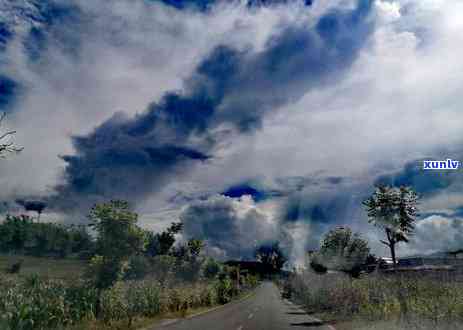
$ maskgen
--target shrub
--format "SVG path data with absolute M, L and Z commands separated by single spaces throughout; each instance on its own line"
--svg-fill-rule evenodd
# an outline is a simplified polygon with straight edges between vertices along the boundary
M 141 255 L 135 255 L 130 258 L 128 262 L 128 268 L 124 275 L 124 278 L 127 279 L 131 280 L 142 279 L 150 272 L 151 268 L 151 264 L 149 260 L 145 256 Z
M 233 295 L 233 286 L 232 282 L 229 277 L 226 277 L 222 278 L 216 282 L 216 287 L 218 302 L 222 304 L 228 303 L 232 299 Z
M 204 277 L 208 279 L 212 279 L 216 277 L 220 271 L 221 270 L 220 265 L 218 262 L 211 258 L 209 258 L 205 263 L 203 269 L 203 273 Z

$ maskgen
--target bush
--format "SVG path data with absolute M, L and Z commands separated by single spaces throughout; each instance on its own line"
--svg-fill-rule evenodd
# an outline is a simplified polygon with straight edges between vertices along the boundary
M 102 289 L 110 287 L 114 283 L 119 280 L 123 279 L 129 267 L 128 262 L 122 262 L 116 259 L 111 259 L 99 255 L 95 255 L 90 261 L 85 273 L 85 277 L 97 288 Z
M 224 277 L 217 281 L 216 286 L 217 295 L 218 301 L 219 303 L 224 304 L 230 302 L 233 296 L 233 284 L 229 277 Z
M 203 272 L 203 276 L 208 279 L 212 279 L 216 277 L 221 270 L 220 264 L 218 262 L 211 258 L 209 258 L 204 265 Z
M 124 278 L 129 280 L 142 279 L 151 272 L 151 264 L 149 259 L 142 255 L 135 255 L 130 258 L 128 262 L 128 268 L 124 275 Z

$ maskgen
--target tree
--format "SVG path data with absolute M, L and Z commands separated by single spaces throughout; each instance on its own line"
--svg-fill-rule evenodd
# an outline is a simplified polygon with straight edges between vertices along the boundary
M 327 269 L 343 271 L 355 276 L 359 273 L 361 267 L 364 263 L 370 251 L 367 241 L 363 239 L 359 233 L 353 233 L 350 228 L 341 226 L 331 230 L 326 234 L 322 240 L 320 249 L 314 260 L 319 264 Z
M 16 131 L 8 131 L 0 135 L 0 157 L 2 158 L 6 157 L 6 154 L 13 153 L 17 153 L 23 150 L 23 148 L 18 146 L 11 141 L 11 137 L 15 134 L 16 134 Z M 0 117 L 0 125 L 4 120 L 6 116 L 6 113 L 3 113 Z
M 371 197 L 363 202 L 369 218 L 369 222 L 385 231 L 387 240 L 380 240 L 380 242 L 389 247 L 393 263 L 394 269 L 396 266 L 396 254 L 395 249 L 397 244 L 401 242 L 408 242 L 414 230 L 414 223 L 418 214 L 418 197 L 416 193 L 412 188 L 403 186 L 399 188 L 388 186 L 377 186 Z
M 256 249 L 255 254 L 256 259 L 262 263 L 272 272 L 280 272 L 287 260 L 280 247 L 278 241 L 270 245 L 262 245 Z
M 175 235 L 181 232 L 183 228 L 183 223 L 179 222 L 173 222 L 168 229 L 158 234 L 148 233 L 148 240 L 147 247 L 146 251 L 148 255 L 152 256 L 161 255 L 167 255 L 171 250 L 171 249 L 175 243 Z
M 208 258 L 204 265 L 203 274 L 205 278 L 210 279 L 216 278 L 220 271 L 221 271 L 221 267 L 219 263 L 215 260 L 212 258 Z
M 96 278 L 97 285 L 101 287 L 107 287 L 122 276 L 123 269 L 127 267 L 129 257 L 140 253 L 144 251 L 145 235 L 144 231 L 137 226 L 138 214 L 131 212 L 127 201 L 113 200 L 108 203 L 104 203 L 95 205 L 90 212 L 89 217 L 91 222 L 90 226 L 94 228 L 97 233 L 96 247 L 97 255 L 93 260 L 93 265 L 99 278 Z
M 187 244 L 188 246 L 189 253 L 192 259 L 196 259 L 200 254 L 204 247 L 204 243 L 203 240 L 197 239 L 190 239 Z
M 7 215 L 5 220 L 0 225 L 0 251 L 8 253 L 12 252 L 28 254 L 39 256 L 47 255 L 57 257 L 65 257 L 71 253 L 81 254 L 82 257 L 84 252 L 88 255 L 93 249 L 93 242 L 92 238 L 84 226 L 65 226 L 60 224 L 50 223 L 36 223 L 30 216 L 24 215 L 15 216 Z

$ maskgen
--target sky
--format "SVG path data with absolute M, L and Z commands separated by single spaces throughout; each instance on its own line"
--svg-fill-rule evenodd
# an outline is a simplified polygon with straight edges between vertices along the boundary
M 3 128 L 18 130 L 14 140 L 25 150 L 0 161 L 1 213 L 21 212 L 25 199 L 47 203 L 42 219 L 67 222 L 83 222 L 92 204 L 115 198 L 128 200 L 139 214 L 142 227 L 160 231 L 172 221 L 184 221 L 184 238 L 205 238 L 208 253 L 222 259 L 250 257 L 257 245 L 278 240 L 292 261 L 298 264 L 308 249 L 316 249 L 324 232 L 338 225 L 348 225 L 368 239 L 373 253 L 386 256 L 387 252 L 379 242 L 383 233 L 369 224 L 361 203 L 373 192 L 375 184 L 410 185 L 420 194 L 420 214 L 411 243 L 399 246 L 399 255 L 437 252 L 463 248 L 463 177 L 461 171 L 424 171 L 420 168 L 422 159 L 463 159 L 461 95 L 463 87 L 463 3 L 458 0 L 259 0 L 240 1 L 200 0 L 134 0 L 101 1 L 79 0 L 0 0 L 0 111 L 8 113 Z

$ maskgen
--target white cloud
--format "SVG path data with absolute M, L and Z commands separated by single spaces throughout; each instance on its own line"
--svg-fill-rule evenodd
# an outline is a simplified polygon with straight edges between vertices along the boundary
M 263 129 L 252 136 L 244 135 L 219 146 L 213 161 L 195 167 L 190 175 L 181 176 L 164 191 L 148 200 L 140 209 L 150 215 L 160 208 L 171 207 L 166 200 L 174 192 L 188 187 L 197 195 L 219 191 L 230 184 L 254 177 L 262 177 L 269 180 L 284 176 L 317 174 L 350 176 L 363 183 L 374 178 L 379 168 L 398 168 L 412 159 L 431 155 L 439 149 L 460 144 L 463 119 L 461 96 L 463 91 L 462 46 L 463 4 L 457 0 L 400 0 L 394 1 L 376 1 L 377 25 L 372 39 L 344 79 L 309 93 L 297 103 L 288 105 L 277 114 L 265 121 Z M 262 49 L 270 34 L 288 24 L 313 24 L 312 18 L 335 6 L 351 5 L 352 1 L 316 1 L 314 10 L 302 10 L 301 4 L 250 11 L 236 4 L 224 4 L 207 13 L 181 11 L 142 1 L 93 2 L 81 0 L 77 2 L 82 9 L 98 19 L 75 33 L 81 38 L 80 55 L 75 57 L 63 52 L 57 40 L 51 40 L 42 61 L 35 64 L 28 62 L 21 45 L 21 30 L 27 31 L 25 23 L 19 19 L 18 36 L 6 53 L 8 64 L 0 70 L 12 75 L 26 87 L 15 113 L 9 117 L 9 126 L 18 129 L 17 141 L 26 147 L 23 153 L 1 163 L 2 199 L 20 193 L 45 194 L 59 179 L 63 164 L 56 155 L 73 153 L 69 135 L 86 133 L 117 110 L 122 110 L 132 115 L 143 110 L 152 101 L 158 100 L 165 91 L 180 88 L 195 66 L 214 46 L 223 43 L 240 48 Z M 451 230 L 455 221 L 433 217 L 422 221 L 417 229 L 416 249 L 435 233 L 445 238 L 427 250 L 442 248 L 455 236 Z M 232 203 L 239 220 L 252 215 L 265 223 L 271 233 L 275 231 L 273 220 L 277 203 L 258 206 L 247 199 Z M 445 210 L 458 205 L 457 196 L 440 195 L 430 200 L 426 210 Z M 255 223 L 242 221 L 244 242 L 248 244 L 245 227 Z M 310 230 L 304 227 L 294 230 L 293 235 Z M 174 215 L 169 210 L 160 215 L 164 219 Z M 273 209 L 263 217 L 261 207 Z

